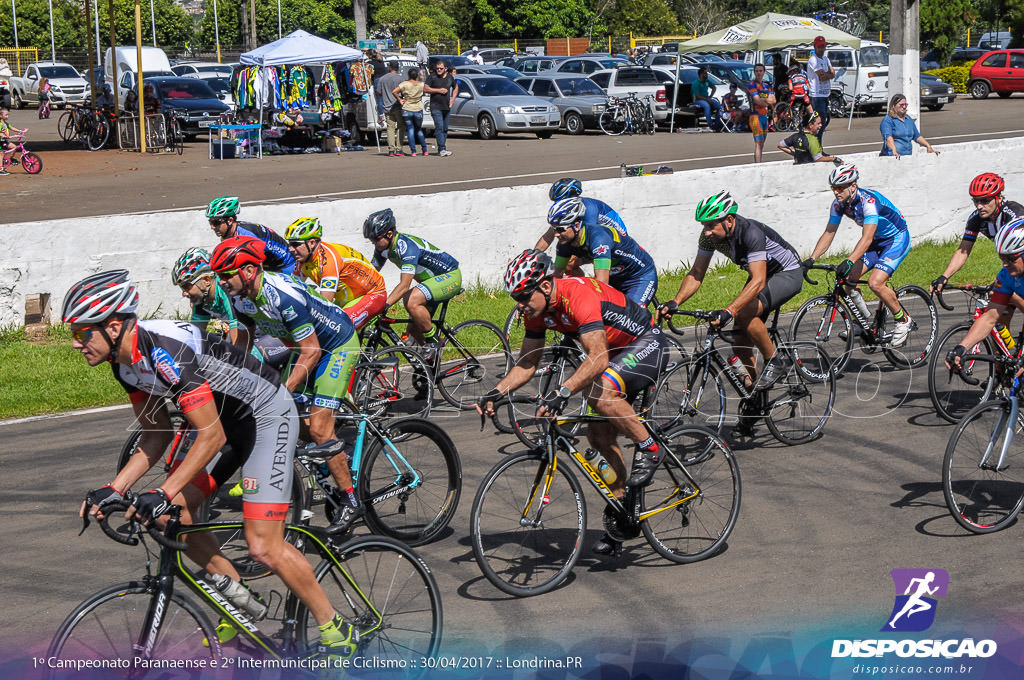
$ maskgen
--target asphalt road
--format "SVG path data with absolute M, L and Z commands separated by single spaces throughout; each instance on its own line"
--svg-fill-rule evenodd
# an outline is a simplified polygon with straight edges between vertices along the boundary
M 648 137 L 609 137 L 597 132 L 574 138 L 561 133 L 546 141 L 531 135 L 500 135 L 496 140 L 484 141 L 456 132 L 448 146 L 455 154 L 450 157 L 390 158 L 369 147 L 363 152 L 265 157 L 261 160 L 209 160 L 206 137 L 189 145 L 183 156 L 109 151 L 68 150 L 55 132 L 59 111 L 48 121 L 39 121 L 34 111 L 12 111 L 12 124 L 31 129 L 28 146 L 41 154 L 45 166 L 38 177 L 16 172 L 4 178 L 0 198 L 0 223 L 201 207 L 214 195 L 239 195 L 244 203 L 324 200 L 351 197 L 367 197 L 543 183 L 571 173 L 585 180 L 618 176 L 620 164 L 654 166 L 667 165 L 679 171 L 751 162 L 753 144 L 749 134 L 672 134 L 663 131 Z M 962 98 L 938 112 L 923 112 L 921 126 L 926 137 L 936 145 L 1022 135 L 1023 97 L 991 98 L 980 101 Z M 841 155 L 880 149 L 879 117 L 854 118 L 852 130 L 847 131 L 845 121 L 833 121 L 825 136 L 825 149 Z M 784 135 L 772 133 L 767 139 L 765 160 L 787 160 L 775 146 Z
M 888 572 L 895 568 L 940 568 L 949 571 L 950 586 L 935 623 L 927 637 L 1018 637 L 1024 606 L 1018 594 L 1020 525 L 988 536 L 965 535 L 946 511 L 940 486 L 940 463 L 952 427 L 933 415 L 924 370 L 893 371 L 883 359 L 857 353 L 839 387 L 835 413 L 820 441 L 792 448 L 778 445 L 763 426 L 753 443 L 737 450 L 744 497 L 738 522 L 723 554 L 693 565 L 672 565 L 656 555 L 642 538 L 632 541 L 621 559 L 594 556 L 586 549 L 569 582 L 551 594 L 529 599 L 508 598 L 484 580 L 474 560 L 468 540 L 470 506 L 482 476 L 505 452 L 520 449 L 513 437 L 479 429 L 476 415 L 436 415 L 458 445 L 465 471 L 462 499 L 447 536 L 419 550 L 434 571 L 443 594 L 445 617 L 444 651 L 454 654 L 507 653 L 545 657 L 583 649 L 589 663 L 619 664 L 633 675 L 636 661 L 674 665 L 706 646 L 694 677 L 726 677 L 737 667 L 790 678 L 824 663 L 810 677 L 851 678 L 854 660 L 826 658 L 833 639 L 877 638 L 893 607 L 894 588 Z M 0 425 L 4 454 L 0 460 L 0 495 L 4 500 L 0 558 L 5 626 L 0 627 L 0 660 L 42 651 L 55 628 L 79 601 L 104 586 L 138 576 L 142 570 L 142 550 L 114 544 L 93 527 L 80 538 L 77 508 L 85 491 L 110 481 L 119 449 L 132 420 L 127 410 Z M 599 500 L 587 490 L 589 514 L 588 546 L 601 535 Z M 14 677 L 11 662 L 0 664 L 0 677 Z M 1020 640 L 997 656 L 1016 654 Z M 960 316 L 946 314 L 944 326 Z

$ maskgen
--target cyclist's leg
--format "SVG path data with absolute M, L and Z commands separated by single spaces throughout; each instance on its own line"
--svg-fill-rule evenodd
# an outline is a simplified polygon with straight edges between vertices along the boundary
M 343 310 L 349 317 L 357 331 L 362 329 L 369 321 L 384 312 L 386 308 L 387 290 L 379 290 L 367 294 L 353 300 L 344 306 Z
M 655 271 L 640 277 L 625 278 L 610 277 L 609 283 L 615 288 L 624 294 L 626 298 L 646 307 L 654 299 L 658 285 L 658 280 Z
M 763 319 L 801 291 L 803 282 L 802 269 L 798 267 L 792 270 L 777 273 L 769 278 L 758 297 L 758 315 L 748 324 L 749 336 L 757 347 L 766 361 L 766 366 L 754 387 L 764 390 L 776 382 L 788 368 L 785 357 L 780 355 L 776 360 L 776 350 Z
M 873 247 L 865 255 L 864 260 L 871 270 L 869 277 L 869 286 L 883 304 L 893 313 L 894 319 L 899 323 L 902 319 L 902 309 L 895 291 L 887 285 L 889 279 L 909 253 L 910 241 L 908 232 L 903 232 L 890 242 L 882 244 L 877 248 Z
M 410 323 L 409 330 L 415 339 L 421 343 L 434 341 L 436 337 L 436 330 L 431 319 L 431 311 L 427 304 L 432 302 L 439 303 L 450 299 L 461 289 L 462 277 L 460 268 L 450 272 L 433 277 L 419 283 L 408 292 L 405 297 L 405 305 L 414 323 Z

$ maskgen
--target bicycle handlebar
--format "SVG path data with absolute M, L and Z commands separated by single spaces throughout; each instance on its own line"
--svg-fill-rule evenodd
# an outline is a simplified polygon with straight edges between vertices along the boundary
M 993 287 L 992 285 L 984 286 L 978 286 L 971 284 L 966 284 L 961 286 L 953 285 L 944 285 L 942 290 L 937 289 L 932 293 L 940 305 L 947 311 L 953 311 L 955 308 L 945 302 L 942 296 L 944 290 L 958 290 L 981 297 L 990 293 Z
M 838 265 L 816 263 L 804 268 L 803 276 L 806 280 L 813 285 L 817 285 L 819 282 L 811 280 L 808 276 L 808 272 L 811 268 L 834 273 L 838 270 Z M 856 285 L 869 284 L 866 280 L 859 279 L 855 281 L 845 281 L 843 285 Z
M 98 522 L 102 530 L 107 536 L 120 543 L 134 546 L 139 542 L 135 535 L 140 533 L 141 523 L 134 517 L 128 521 L 129 530 L 126 534 L 108 525 L 114 513 L 127 510 L 131 506 L 131 502 L 127 499 L 123 501 L 116 501 L 106 505 L 104 515 Z M 165 535 L 163 531 L 151 523 L 146 529 L 152 538 L 158 543 L 170 549 L 183 551 L 188 547 L 186 543 L 175 540 Z M 181 507 L 173 504 L 165 514 L 169 515 L 172 520 L 177 520 L 180 516 Z M 83 520 L 82 532 L 88 527 L 90 519 L 87 513 Z

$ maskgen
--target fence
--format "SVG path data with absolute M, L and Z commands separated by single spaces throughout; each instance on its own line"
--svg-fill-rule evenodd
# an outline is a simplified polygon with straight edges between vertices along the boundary
M 6 59 L 13 73 L 19 76 L 24 73 L 24 66 L 38 60 L 38 48 L 0 48 L 0 58 Z

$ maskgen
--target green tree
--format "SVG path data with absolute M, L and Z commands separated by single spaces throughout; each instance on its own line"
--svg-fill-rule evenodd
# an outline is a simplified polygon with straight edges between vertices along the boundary
M 927 43 L 932 44 L 940 53 L 940 63 L 952 54 L 953 50 L 960 42 L 962 32 L 976 20 L 975 8 L 970 0 L 923 0 L 920 10 L 920 38 L 922 44 Z
M 21 47 L 38 47 L 40 59 L 49 59 L 51 50 L 49 9 L 47 0 L 18 0 L 16 7 L 17 15 L 18 42 Z M 56 0 L 53 4 L 54 26 L 54 41 L 57 51 L 56 58 L 60 59 L 62 54 L 79 53 L 85 49 L 85 41 L 88 37 L 85 25 L 84 6 L 64 0 Z M 0 34 L 6 44 L 14 46 L 12 13 L 8 11 L 0 15 Z
M 488 37 L 505 37 L 513 35 L 512 27 L 505 16 L 501 13 L 500 8 L 496 7 L 488 0 L 449 0 L 441 5 L 455 23 L 459 37 L 477 38 Z
M 417 0 L 390 0 L 371 10 L 370 33 L 411 44 L 418 40 L 433 44 L 443 43 L 454 45 L 458 37 L 457 24 L 441 5 Z
M 355 27 L 350 0 L 281 0 L 281 36 L 300 29 L 326 39 L 344 43 L 355 43 Z M 263 45 L 278 39 L 278 10 L 277 0 L 256 0 L 256 23 L 258 44 Z
M 182 45 L 193 38 L 194 33 L 192 20 L 182 7 L 169 0 L 154 0 L 157 45 Z M 114 22 L 116 39 L 119 45 L 135 45 L 135 0 L 114 0 Z M 152 45 L 152 35 L 149 0 L 140 0 L 142 41 L 144 45 Z M 99 21 L 101 28 L 101 39 L 103 43 L 109 43 L 109 32 L 110 20 L 109 1 L 99 0 Z M 82 51 L 80 45 L 77 51 Z
M 625 35 L 632 31 L 634 35 L 646 35 L 651 36 L 675 34 L 679 28 L 679 20 L 666 0 L 617 0 L 604 18 L 609 34 L 614 35 Z

